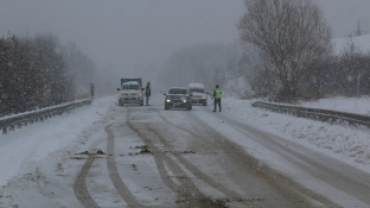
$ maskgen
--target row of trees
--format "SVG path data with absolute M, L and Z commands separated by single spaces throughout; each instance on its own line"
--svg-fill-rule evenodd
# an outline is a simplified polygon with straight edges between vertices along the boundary
M 349 44 L 345 53 L 336 56 L 332 51 L 331 28 L 324 23 L 322 14 L 318 7 L 309 0 L 245 0 L 247 11 L 239 23 L 238 27 L 242 41 L 250 51 L 251 47 L 256 52 L 247 54 L 248 60 L 254 60 L 248 64 L 252 72 L 249 76 L 255 95 L 268 96 L 276 101 L 293 101 L 297 99 L 311 99 L 331 95 L 370 95 L 369 85 L 370 75 L 370 55 L 358 51 L 353 44 Z
M 62 47 L 59 42 L 57 37 L 50 35 L 37 35 L 33 38 L 12 36 L 7 35 L 9 37 L 0 39 L 0 116 L 23 112 L 54 105 L 73 100 L 75 99 L 77 92 L 76 84 L 80 80 L 76 80 L 74 75 L 79 74 L 80 67 L 69 60 L 67 55 L 72 55 L 71 51 L 79 51 L 70 47 Z M 90 67 L 87 74 L 93 74 L 94 67 L 88 62 Z M 78 57 L 72 59 L 79 59 L 82 55 Z M 88 85 L 85 90 L 88 92 Z
M 201 82 L 207 87 L 214 87 L 215 84 L 223 85 L 233 74 L 237 72 L 239 68 L 234 65 L 240 58 L 240 53 L 238 50 L 238 45 L 234 44 L 229 45 L 219 44 L 207 44 L 203 45 L 197 45 L 186 48 L 179 49 L 171 55 L 163 65 L 161 75 L 161 82 L 165 83 L 169 86 L 185 86 L 190 82 Z M 227 73 L 233 69 L 234 73 Z M 226 69 L 230 67 L 230 70 Z
M 359 50 L 350 41 L 344 53 L 337 56 L 332 56 L 324 63 L 318 66 L 317 75 L 308 74 L 307 79 L 311 81 L 306 83 L 311 83 L 307 91 L 309 96 L 308 99 L 313 98 L 318 98 L 329 95 L 359 96 L 364 95 L 370 95 L 370 54 Z
M 236 44 L 225 45 L 219 44 L 198 45 L 186 48 L 180 49 L 171 55 L 164 64 L 161 76 L 163 83 L 183 86 L 190 82 L 203 82 L 207 88 L 212 88 L 216 84 L 220 85 L 227 91 L 237 95 L 241 98 L 260 97 L 268 97 L 272 100 L 287 102 L 292 102 L 298 99 L 315 99 L 332 95 L 342 95 L 349 96 L 370 94 L 370 55 L 358 50 L 353 43 L 349 42 L 343 54 L 337 54 L 332 51 L 332 43 L 331 28 L 324 22 L 322 12 L 311 0 L 245 0 L 247 11 L 238 24 L 242 45 Z
M 162 70 L 160 74 L 161 82 L 168 85 L 164 87 L 179 86 L 186 86 L 190 82 L 198 82 L 203 83 L 208 91 L 212 91 L 217 83 L 224 90 L 233 95 L 239 98 L 248 98 L 252 96 L 252 93 L 247 83 L 247 79 L 249 72 L 249 66 L 247 65 L 246 56 L 243 56 L 243 51 L 238 42 L 230 44 L 202 44 L 180 49 L 173 53 L 166 61 L 162 67 Z

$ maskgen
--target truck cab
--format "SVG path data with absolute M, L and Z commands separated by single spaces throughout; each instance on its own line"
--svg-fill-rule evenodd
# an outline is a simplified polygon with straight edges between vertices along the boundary
M 126 78 L 127 79 L 121 79 L 121 87 L 116 89 L 119 91 L 118 98 L 118 102 L 119 106 L 128 105 L 138 105 L 143 106 L 144 96 L 144 88 L 142 88 L 141 81 L 142 83 L 141 78 L 134 78 L 130 79 Z

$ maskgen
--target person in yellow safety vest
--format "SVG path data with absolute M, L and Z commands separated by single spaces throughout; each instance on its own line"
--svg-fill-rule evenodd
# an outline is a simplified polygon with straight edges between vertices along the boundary
M 219 87 L 219 85 L 216 85 L 216 89 L 215 89 L 213 94 L 214 100 L 214 108 L 213 112 L 216 112 L 217 106 L 217 104 L 219 108 L 219 112 L 221 112 L 221 103 L 222 91 Z

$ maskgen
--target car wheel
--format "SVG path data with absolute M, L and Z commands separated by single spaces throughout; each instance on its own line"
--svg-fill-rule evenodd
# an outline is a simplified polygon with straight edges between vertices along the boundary
M 207 106 L 207 102 L 205 101 L 203 104 L 203 106 Z
M 167 110 L 170 108 L 166 106 L 165 105 L 164 109 Z

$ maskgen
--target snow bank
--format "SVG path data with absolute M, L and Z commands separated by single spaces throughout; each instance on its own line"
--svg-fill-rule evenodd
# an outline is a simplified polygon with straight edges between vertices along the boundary
M 95 100 L 91 105 L 82 107 L 71 111 L 69 114 L 64 114 L 60 116 L 40 122 L 38 122 L 23 128 L 7 134 L 0 134 L 0 152 L 1 150 L 0 165 L 2 168 L 0 176 L 0 185 L 4 184 L 13 176 L 17 175 L 20 169 L 30 163 L 34 163 L 42 160 L 59 151 L 60 149 L 68 147 L 73 148 L 77 137 L 84 129 L 100 119 L 102 115 L 104 115 L 110 105 L 114 104 L 115 97 L 111 96 Z
M 252 103 L 256 100 L 237 100 L 230 98 L 223 100 L 224 112 L 234 118 L 240 120 L 265 131 L 280 135 L 280 136 L 291 140 L 307 147 L 331 156 L 370 173 L 370 129 L 362 126 L 356 127 L 345 124 L 332 124 L 314 120 L 296 117 L 291 115 L 278 113 L 259 108 L 252 107 Z M 339 97 L 323 99 L 314 102 L 300 103 L 301 106 L 312 107 L 363 114 L 370 113 L 370 97 L 355 98 Z
M 306 102 L 302 102 L 298 105 L 305 107 L 319 108 L 346 112 L 365 115 L 370 115 L 370 97 L 368 96 L 356 97 L 348 97 L 338 96 L 340 97 L 327 98 L 321 99 L 317 101 Z

